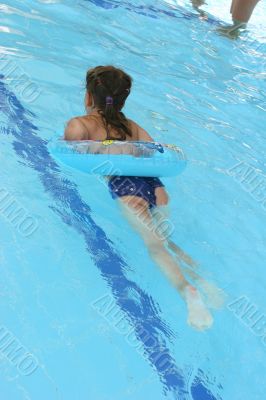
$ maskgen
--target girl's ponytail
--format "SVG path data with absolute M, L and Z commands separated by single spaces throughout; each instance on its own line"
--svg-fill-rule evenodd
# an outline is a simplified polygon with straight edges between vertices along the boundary
M 103 119 L 107 133 L 107 139 L 111 139 L 110 133 L 110 128 L 115 129 L 119 136 L 119 140 L 126 140 L 127 136 L 132 136 L 132 133 L 129 127 L 128 121 L 121 111 L 130 92 L 132 81 L 131 77 L 123 71 L 111 66 L 99 66 L 87 72 L 86 83 L 87 91 L 91 93 L 94 100 L 94 104 L 99 110 L 99 112 Z

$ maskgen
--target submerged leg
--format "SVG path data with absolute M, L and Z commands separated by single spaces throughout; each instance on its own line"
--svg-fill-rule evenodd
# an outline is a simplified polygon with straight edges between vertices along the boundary
M 202 290 L 207 297 L 207 302 L 210 307 L 217 309 L 221 308 L 225 302 L 225 293 L 214 284 L 203 279 L 199 274 L 194 271 L 198 266 L 198 263 L 191 258 L 188 254 L 175 243 L 170 239 L 170 232 L 163 232 L 164 238 L 167 246 L 181 262 L 185 263 L 187 265 L 180 264 L 180 268 L 182 268 L 183 273 L 187 275 L 191 280 L 195 284 Z M 152 215 L 155 222 L 155 224 L 161 223 L 161 221 L 169 219 L 169 212 L 168 208 L 164 206 L 165 207 L 157 207 L 152 211 Z
M 162 240 L 165 240 L 166 244 L 171 251 L 179 258 L 187 264 L 195 269 L 198 265 L 199 264 L 195 261 L 186 253 L 175 243 L 171 240 L 171 236 L 174 230 L 173 225 L 170 221 L 169 214 L 169 210 L 167 206 L 162 206 L 158 207 L 155 207 L 151 212 L 154 223 L 158 226 L 159 224 L 163 224 L 164 221 L 166 223 L 164 224 L 166 229 L 161 231 Z M 168 222 L 169 221 L 168 225 L 166 222 Z
M 206 296 L 206 301 L 209 307 L 216 309 L 221 309 L 225 303 L 226 295 L 223 290 L 219 288 L 213 283 L 208 281 L 203 278 L 197 273 L 186 266 L 182 266 L 183 270 L 186 275 L 190 277 L 194 284 L 198 286 L 204 293 Z
M 199 330 L 207 329 L 212 325 L 213 321 L 212 317 L 206 306 L 204 304 L 200 294 L 196 288 L 195 288 L 187 281 L 182 272 L 179 264 L 165 246 L 165 242 L 156 232 L 156 225 L 154 222 L 146 201 L 140 198 L 133 196 L 125 196 L 120 198 L 120 203 L 125 216 L 138 233 L 140 234 L 148 250 L 151 257 L 161 269 L 178 291 L 187 304 L 188 310 L 188 323 L 193 327 Z

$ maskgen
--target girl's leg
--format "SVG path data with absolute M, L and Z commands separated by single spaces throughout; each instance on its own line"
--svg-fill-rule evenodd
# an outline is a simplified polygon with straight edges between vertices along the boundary
M 173 224 L 171 222 L 169 216 L 169 209 L 166 202 L 165 204 L 162 200 L 164 195 L 159 198 L 159 203 L 158 201 L 158 197 L 156 197 L 157 201 L 157 206 L 151 211 L 152 217 L 156 226 L 162 226 L 161 235 L 162 236 L 161 240 L 165 240 L 166 244 L 171 251 L 177 255 L 180 259 L 193 268 L 197 268 L 197 262 L 195 261 L 178 246 L 171 240 L 171 236 L 174 230 Z M 155 194 L 158 189 L 162 188 L 157 188 Z M 163 229 L 165 226 L 165 230 Z
M 158 187 L 155 189 L 156 205 L 159 206 L 165 206 L 167 205 L 169 201 L 169 197 L 164 187 Z
M 209 307 L 216 309 L 221 309 L 223 306 L 225 302 L 226 294 L 214 284 L 213 283 L 206 280 L 193 270 L 187 266 L 183 265 L 182 269 L 186 275 L 190 278 L 193 283 L 194 284 L 198 286 L 204 293 L 206 297 L 206 303 L 207 303 Z
M 207 304 L 211 307 L 217 309 L 221 308 L 225 301 L 225 295 L 223 291 L 215 286 L 213 283 L 209 282 L 202 278 L 199 274 L 194 271 L 199 265 L 186 253 L 177 245 L 170 239 L 172 232 L 163 231 L 161 239 L 165 241 L 165 245 L 170 249 L 179 260 L 184 263 L 180 265 L 184 274 L 188 276 L 194 284 L 198 286 L 205 294 L 207 298 Z M 151 212 L 154 220 L 154 225 L 159 226 L 164 221 L 169 220 L 169 211 L 167 206 L 155 207 Z
M 163 269 L 165 274 L 167 275 L 183 297 L 183 290 L 189 283 L 184 278 L 177 263 L 173 259 L 170 254 L 166 250 L 163 242 L 158 235 L 155 233 L 156 227 L 153 222 L 151 214 L 148 207 L 148 203 L 144 200 L 138 197 L 130 196 L 124 196 L 120 198 L 123 213 L 134 228 L 142 237 L 146 245 L 151 256 L 159 265 Z
M 188 322 L 195 328 L 201 330 L 209 328 L 212 324 L 213 320 L 211 315 L 203 302 L 199 293 L 185 278 L 178 263 L 168 251 L 165 246 L 165 241 L 163 240 L 155 233 L 156 227 L 153 220 L 146 201 L 138 197 L 132 196 L 125 196 L 120 198 L 120 204 L 125 215 L 131 224 L 142 237 L 152 258 L 176 288 L 186 303 L 188 308 Z

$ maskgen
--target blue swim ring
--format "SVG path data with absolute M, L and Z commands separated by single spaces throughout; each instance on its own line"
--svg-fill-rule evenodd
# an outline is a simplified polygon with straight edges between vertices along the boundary
M 126 176 L 170 177 L 178 175 L 185 169 L 187 161 L 183 151 L 178 147 L 174 145 L 157 143 L 158 142 L 120 141 L 111 140 L 99 141 L 86 140 L 80 141 L 67 141 L 61 139 L 49 143 L 49 151 L 56 161 L 62 164 L 88 174 Z

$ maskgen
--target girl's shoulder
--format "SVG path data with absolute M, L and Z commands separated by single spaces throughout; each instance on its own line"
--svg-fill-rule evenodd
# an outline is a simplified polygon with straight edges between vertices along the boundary
M 153 141 L 152 137 L 149 134 L 146 130 L 145 130 L 133 120 L 127 119 L 127 120 L 129 124 L 132 135 L 133 140 L 138 141 Z
M 68 122 L 65 129 L 64 136 L 65 140 L 86 140 L 90 138 L 91 131 L 92 132 L 94 132 L 98 124 L 97 120 L 91 116 L 79 116 L 71 119 Z

